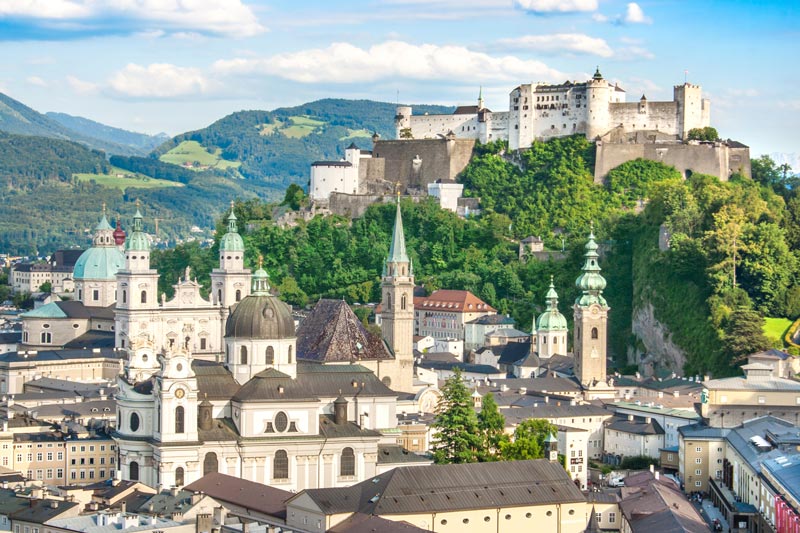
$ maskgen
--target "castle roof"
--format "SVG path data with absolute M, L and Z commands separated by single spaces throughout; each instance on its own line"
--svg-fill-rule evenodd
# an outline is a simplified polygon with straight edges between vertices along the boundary
M 468 290 L 449 290 L 441 289 L 433 292 L 430 296 L 418 297 L 414 296 L 414 304 L 415 308 L 420 309 L 462 313 L 467 312 L 471 313 L 480 312 L 492 313 L 497 311 Z

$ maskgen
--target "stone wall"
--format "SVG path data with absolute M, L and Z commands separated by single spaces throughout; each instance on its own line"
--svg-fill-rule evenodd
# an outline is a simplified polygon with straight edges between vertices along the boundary
M 749 148 L 738 143 L 694 143 L 684 144 L 680 142 L 632 143 L 610 143 L 599 141 L 597 145 L 595 169 L 595 182 L 600 183 L 604 181 L 606 176 L 610 170 L 628 161 L 639 158 L 657 161 L 673 166 L 685 176 L 689 173 L 701 173 L 716 176 L 725 182 L 733 172 L 741 172 L 747 176 L 751 175 Z
M 426 191 L 428 184 L 440 180 L 453 180 L 468 165 L 475 143 L 475 139 L 426 139 L 422 140 L 397 140 L 377 141 L 373 147 L 373 158 L 384 160 L 383 180 L 393 184 L 400 182 L 402 188 L 413 188 Z

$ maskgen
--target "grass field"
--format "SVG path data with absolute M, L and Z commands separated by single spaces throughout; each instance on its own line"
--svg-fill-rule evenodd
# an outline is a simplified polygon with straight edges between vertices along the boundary
M 185 167 L 196 170 L 205 170 L 209 168 L 225 169 L 230 168 L 237 168 L 242 164 L 237 161 L 229 161 L 221 158 L 221 151 L 219 148 L 212 154 L 196 141 L 183 141 L 177 146 L 161 156 L 159 159 L 163 162 L 182 166 L 186 163 L 199 165 L 200 166 Z
M 344 140 L 354 138 L 372 138 L 373 133 L 365 129 L 361 129 L 357 130 L 348 129 L 348 135 L 339 139 L 340 140 Z
M 772 340 L 779 340 L 783 343 L 783 337 L 792 322 L 791 320 L 783 318 L 765 318 L 765 324 L 763 329 L 766 336 Z
M 98 174 L 80 173 L 72 175 L 79 181 L 94 181 L 99 185 L 109 188 L 115 188 L 124 191 L 128 188 L 141 188 L 146 189 L 172 187 L 184 187 L 182 183 L 171 181 L 152 178 L 141 174 L 134 174 L 126 170 L 113 167 L 110 174 Z
M 262 124 L 261 126 L 257 126 L 260 128 L 259 135 L 269 135 L 276 131 L 280 130 L 285 124 L 281 121 L 277 120 L 273 123 L 269 124 Z
M 302 138 L 314 132 L 317 128 L 326 124 L 325 122 L 305 116 L 293 116 L 289 118 L 291 125 L 279 130 L 286 136 L 292 138 Z

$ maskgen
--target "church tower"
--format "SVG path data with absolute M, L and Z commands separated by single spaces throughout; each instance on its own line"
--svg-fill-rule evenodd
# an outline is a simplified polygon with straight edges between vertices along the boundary
M 76 262 L 73 271 L 73 277 L 77 299 L 88 307 L 107 307 L 113 305 L 116 298 L 116 290 L 117 284 L 116 273 L 124 266 L 124 256 L 115 245 L 114 232 L 106 217 L 105 204 L 103 204 L 103 215 L 100 223 L 96 226 L 92 241 L 92 245 L 88 250 L 84 251 Z
M 600 273 L 598 259 L 597 244 L 592 230 L 586 245 L 585 261 L 581 274 L 576 281 L 576 287 L 581 290 L 581 295 L 576 299 L 574 307 L 574 342 L 575 374 L 584 389 L 605 388 L 607 347 L 607 321 L 609 308 L 602 293 L 606 286 L 606 281 Z
M 244 268 L 244 254 L 245 250 L 242 236 L 238 233 L 237 218 L 234 213 L 234 203 L 231 202 L 227 231 L 220 241 L 219 248 L 219 268 L 212 271 L 210 275 L 211 281 L 211 300 L 213 304 L 228 308 L 241 300 L 249 294 L 251 271 Z
M 398 197 L 395 224 L 389 254 L 385 264 L 382 279 L 382 306 L 381 323 L 382 335 L 395 357 L 395 368 L 394 377 L 381 373 L 380 377 L 392 390 L 408 392 L 413 391 L 413 340 L 414 318 L 413 295 L 414 286 L 413 265 L 407 254 L 400 205 Z
M 566 355 L 567 351 L 567 323 L 566 318 L 562 315 L 558 309 L 558 296 L 555 290 L 552 275 L 549 289 L 546 295 L 547 304 L 547 308 L 538 318 L 534 324 L 535 339 L 537 352 L 540 359 L 547 359 L 554 355 Z
M 132 324 L 138 316 L 149 318 L 158 308 L 157 294 L 159 273 L 150 268 L 150 240 L 143 228 L 143 217 L 137 205 L 137 210 L 134 216 L 133 225 L 133 230 L 127 238 L 125 245 L 125 265 L 123 269 L 117 272 L 117 292 L 115 320 L 116 346 L 120 348 L 130 348 L 133 335 L 131 328 Z M 141 333 L 148 337 L 147 333 L 143 328 Z M 154 339 L 142 339 L 142 341 Z

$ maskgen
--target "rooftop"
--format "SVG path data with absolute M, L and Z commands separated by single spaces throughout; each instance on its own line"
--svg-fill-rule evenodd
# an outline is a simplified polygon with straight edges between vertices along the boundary
M 448 312 L 471 313 L 479 312 L 492 313 L 497 311 L 469 291 L 459 290 L 436 290 L 429 296 L 414 297 L 414 305 L 415 309 L 424 310 L 439 310 Z
M 220 473 L 210 473 L 185 487 L 186 491 L 197 491 L 206 493 L 217 501 L 232 503 L 240 507 L 267 515 L 285 518 L 286 514 L 286 501 L 294 494 L 283 490 L 259 483 L 246 480 Z

